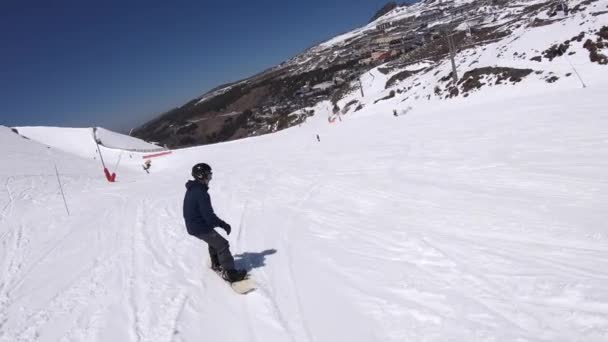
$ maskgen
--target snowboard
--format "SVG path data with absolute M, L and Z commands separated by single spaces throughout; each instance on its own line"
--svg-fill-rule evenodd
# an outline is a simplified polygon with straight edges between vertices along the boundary
M 230 283 L 224 279 L 219 271 L 214 271 L 223 281 L 230 285 L 234 292 L 238 294 L 244 295 L 254 291 L 256 288 L 255 283 L 248 273 L 244 280 L 239 281 Z
M 248 275 L 247 278 L 237 282 L 229 283 L 232 289 L 237 293 L 243 295 L 247 294 L 254 291 L 256 289 L 255 284 L 255 282 Z

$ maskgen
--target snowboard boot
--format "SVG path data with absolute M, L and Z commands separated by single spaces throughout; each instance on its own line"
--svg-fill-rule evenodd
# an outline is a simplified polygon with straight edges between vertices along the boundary
M 244 280 L 247 275 L 247 271 L 245 270 L 241 270 L 232 269 L 228 270 L 223 270 L 222 273 L 222 278 L 227 281 L 231 283 L 239 281 Z
M 221 265 L 218 263 L 212 263 L 210 268 L 214 271 L 217 272 L 221 272 L 222 270 Z
M 209 247 L 209 251 L 211 266 L 210 268 L 214 271 L 219 273 L 220 272 L 222 271 L 221 265 L 219 261 L 219 259 L 216 252 L 214 251 L 216 250 L 211 247 Z

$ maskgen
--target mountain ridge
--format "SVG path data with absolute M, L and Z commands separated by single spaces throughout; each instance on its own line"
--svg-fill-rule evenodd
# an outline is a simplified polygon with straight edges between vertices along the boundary
M 335 113 L 352 113 L 351 109 L 344 111 L 346 103 L 338 104 L 349 95 L 358 92 L 365 96 L 365 86 L 361 82 L 362 76 L 375 70 L 390 76 L 379 99 L 408 99 L 404 92 L 428 90 L 418 88 L 415 81 L 401 90 L 398 85 L 414 74 L 403 70 L 420 62 L 430 64 L 422 74 L 428 76 L 429 68 L 443 68 L 451 52 L 446 36 L 451 36 L 456 59 L 469 59 L 469 52 L 475 51 L 479 57 L 484 49 L 490 47 L 506 51 L 510 40 L 517 41 L 519 35 L 534 35 L 535 30 L 548 26 L 568 23 L 569 27 L 590 25 L 587 35 L 602 31 L 598 20 L 607 17 L 600 9 L 606 5 L 604 0 L 577 0 L 568 2 L 571 8 L 562 8 L 562 1 L 455 0 L 449 1 L 428 0 L 409 5 L 399 5 L 379 17 L 375 21 L 322 42 L 283 62 L 245 79 L 219 86 L 177 108 L 173 109 L 135 129 L 134 135 L 145 140 L 155 141 L 172 148 L 214 143 L 274 132 L 301 123 L 314 114 L 312 107 L 323 101 L 330 101 Z M 474 60 L 458 63 L 458 73 L 472 80 L 449 82 L 449 73 L 437 78 L 429 87 L 438 89 L 420 96 L 450 98 L 468 95 L 472 89 L 481 89 L 479 77 L 499 77 L 498 84 L 517 84 L 521 81 L 519 69 L 551 73 L 555 67 L 545 63 L 533 64 L 553 47 L 544 42 L 550 37 L 538 37 L 534 43 L 511 57 L 497 50 L 495 61 L 476 70 Z M 562 41 L 582 43 L 563 33 L 553 32 L 551 36 Z M 346 102 L 357 108 L 366 104 L 363 98 L 351 98 Z M 597 42 L 592 42 L 584 49 L 597 51 Z M 603 42 L 599 41 L 600 53 L 595 59 L 602 60 Z M 595 23 L 587 17 L 597 12 Z M 553 75 L 545 78 L 557 81 L 561 77 Z M 527 64 L 523 69 L 515 66 L 519 64 Z M 489 69 L 483 67 L 499 67 L 504 69 Z M 500 48 L 492 44 L 503 44 Z

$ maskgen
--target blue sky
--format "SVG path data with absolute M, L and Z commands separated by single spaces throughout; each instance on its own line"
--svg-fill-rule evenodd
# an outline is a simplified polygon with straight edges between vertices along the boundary
M 98 126 L 125 131 L 191 99 L 220 84 L 244 78 L 283 61 L 314 44 L 356 27 L 366 24 L 373 14 L 385 4 L 386 0 L 349 1 L 339 0 L 328 2 L 324 0 L 292 1 L 263 0 L 259 1 L 81 1 L 29 1 L 5 0 L 0 2 L 0 124 L 10 126 L 38 125 L 83 127 Z

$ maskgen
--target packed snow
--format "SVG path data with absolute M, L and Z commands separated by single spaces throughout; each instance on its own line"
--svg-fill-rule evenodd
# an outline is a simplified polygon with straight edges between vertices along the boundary
M 0 166 L 3 188 L 1 200 L 2 282 L 0 288 L 1 341 L 186 341 L 199 340 L 236 341 L 605 341 L 608 336 L 608 262 L 606 215 L 608 208 L 608 114 L 604 104 L 607 85 L 582 89 L 554 90 L 543 95 L 442 102 L 396 118 L 386 112 L 349 117 L 337 124 L 328 124 L 322 111 L 331 107 L 320 103 L 317 114 L 301 126 L 267 136 L 180 150 L 156 159 L 149 175 L 133 163 L 121 166 L 117 184 L 106 183 L 95 160 L 82 158 L 90 137 L 83 135 L 81 143 L 67 138 L 65 145 L 80 146 L 84 152 L 70 154 L 21 137 L 5 128 L 0 129 L 4 161 Z M 186 234 L 181 215 L 181 202 L 191 166 L 197 162 L 209 162 L 215 171 L 210 191 L 217 214 L 234 226 L 229 238 L 239 266 L 249 269 L 259 288 L 246 296 L 238 296 L 208 268 L 206 245 Z M 57 165 L 71 216 L 66 213 L 52 163 Z

